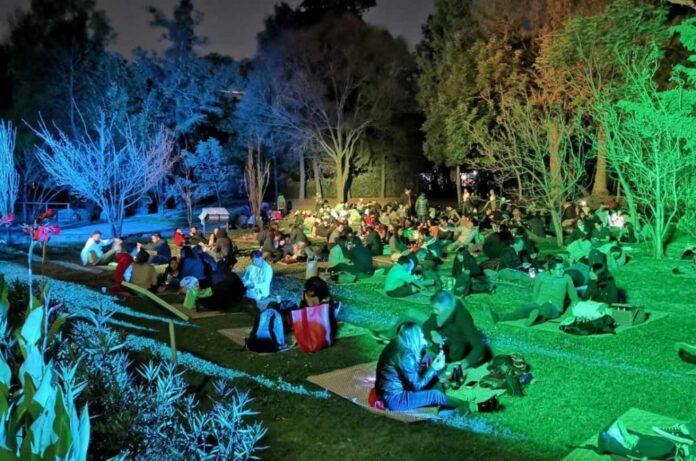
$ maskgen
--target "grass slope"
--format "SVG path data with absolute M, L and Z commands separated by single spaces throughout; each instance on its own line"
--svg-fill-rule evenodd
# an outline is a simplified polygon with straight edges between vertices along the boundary
M 669 317 L 609 338 L 581 338 L 492 324 L 483 313 L 482 304 L 488 301 L 498 309 L 510 309 L 529 299 L 528 291 L 503 285 L 495 295 L 475 295 L 464 300 L 496 353 L 521 352 L 532 366 L 536 380 L 524 398 L 504 398 L 504 412 L 473 417 L 461 423 L 468 427 L 459 429 L 432 422 L 407 425 L 371 414 L 338 397 L 323 399 L 294 395 L 241 380 L 234 385 L 250 391 L 256 400 L 253 405 L 270 432 L 264 442 L 271 447 L 262 454 L 263 459 L 301 460 L 484 459 L 490 460 L 559 459 L 631 406 L 679 419 L 696 418 L 696 376 L 686 375 L 693 367 L 679 361 L 671 345 L 677 341 L 696 341 L 696 282 L 671 275 L 675 260 L 654 261 L 639 250 L 629 265 L 615 272 L 618 284 L 627 290 L 631 302 L 671 313 Z M 178 348 L 223 366 L 271 377 L 281 377 L 288 382 L 314 388 L 304 380 L 307 376 L 376 359 L 382 349 L 367 336 L 345 339 L 332 348 L 312 355 L 295 351 L 263 357 L 245 351 L 215 332 L 219 329 L 250 324 L 250 318 L 234 316 L 194 321 L 199 328 L 176 327 Z M 427 304 L 386 298 L 376 284 L 364 283 L 332 288 L 346 306 L 346 318 L 363 326 L 376 327 L 391 324 L 408 307 L 428 311 Z M 96 288 L 108 282 L 109 274 L 97 275 L 73 272 L 49 263 L 44 268 L 47 276 L 81 283 Z M 274 290 L 299 296 L 303 268 L 278 265 Z M 137 319 L 136 323 L 158 330 L 149 336 L 168 343 L 166 327 L 159 322 Z M 164 314 L 131 298 L 125 304 L 148 313 Z M 209 382 L 192 374 L 191 378 L 203 395 L 211 388 Z M 60 253 L 51 256 L 72 260 L 76 256 Z

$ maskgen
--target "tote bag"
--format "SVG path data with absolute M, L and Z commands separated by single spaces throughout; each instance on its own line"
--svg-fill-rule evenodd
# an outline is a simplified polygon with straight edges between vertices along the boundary
M 293 329 L 295 337 L 299 347 L 302 352 L 316 352 L 330 346 L 332 337 L 329 306 L 328 304 L 322 304 L 317 306 L 306 307 L 301 309 L 292 311 Z

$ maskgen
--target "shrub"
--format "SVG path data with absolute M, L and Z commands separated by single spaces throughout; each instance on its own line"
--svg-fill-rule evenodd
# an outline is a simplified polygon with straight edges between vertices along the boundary
M 137 366 L 121 348 L 121 336 L 107 326 L 108 316 L 95 312 L 89 319 L 75 322 L 69 335 L 69 347 L 65 349 L 63 356 L 68 362 L 74 357 L 82 357 L 78 377 L 89 384 L 80 397 L 81 401 L 89 402 L 94 414 L 91 453 L 99 458 L 115 457 L 119 459 L 214 460 L 249 460 L 260 449 L 257 445 L 266 432 L 259 422 L 249 424 L 246 419 L 257 414 L 248 408 L 250 400 L 248 394 L 235 391 L 222 382 L 215 383 L 215 391 L 209 410 L 201 410 L 201 404 L 195 396 L 189 393 L 182 373 L 169 361 L 151 361 Z

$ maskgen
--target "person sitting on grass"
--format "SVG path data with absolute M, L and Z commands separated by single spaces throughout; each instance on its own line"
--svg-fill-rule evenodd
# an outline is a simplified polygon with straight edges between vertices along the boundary
M 176 228 L 173 235 L 173 244 L 178 247 L 180 248 L 185 244 L 186 238 L 186 237 L 181 229 L 182 228 Z
M 137 250 L 139 251 L 142 249 L 148 251 L 154 251 L 155 253 L 150 260 L 151 265 L 159 265 L 168 264 L 172 256 L 171 254 L 171 250 L 166 240 L 162 238 L 160 232 L 156 232 L 151 235 L 151 243 L 143 245 L 142 243 L 137 242 Z
M 353 274 L 357 276 L 358 272 L 352 261 L 348 257 L 349 252 L 346 246 L 346 238 L 343 236 L 339 236 L 329 253 L 327 265 L 328 271 L 335 280 L 341 273 Z
M 490 360 L 492 356 L 490 348 L 484 343 L 482 333 L 476 328 L 472 316 L 461 301 L 448 291 L 439 291 L 432 296 L 431 303 L 433 310 L 431 315 L 423 324 L 422 328 L 426 338 L 431 342 L 431 353 L 441 349 L 445 354 L 446 362 L 451 363 L 458 362 L 464 369 L 478 366 Z
M 530 326 L 550 320 L 559 318 L 565 311 L 566 301 L 568 300 L 571 307 L 577 303 L 579 299 L 571 277 L 564 273 L 564 262 L 559 259 L 553 259 L 549 266 L 550 273 L 541 273 L 536 277 L 533 288 L 533 302 L 510 313 L 500 314 L 493 311 L 490 305 L 484 306 L 494 322 L 513 320 L 527 319 L 526 325 Z
M 375 228 L 367 225 L 365 236 L 365 245 L 373 256 L 383 256 L 383 243 L 379 234 Z
M 91 266 L 104 265 L 108 264 L 119 250 L 121 243 L 120 239 L 109 240 L 101 238 L 102 234 L 100 231 L 94 231 L 90 237 L 87 240 L 80 254 L 82 264 Z M 108 251 L 104 251 L 109 245 L 113 245 Z
M 400 257 L 409 253 L 409 251 L 404 234 L 404 228 L 400 226 L 394 226 L 391 230 L 391 235 L 389 239 L 390 255 L 390 259 L 393 261 L 397 261 Z
M 400 298 L 409 296 L 422 290 L 424 287 L 423 283 L 413 273 L 415 265 L 412 259 L 407 256 L 401 256 L 393 267 L 388 271 L 385 283 L 384 290 L 389 297 Z
M 261 251 L 255 250 L 251 255 L 251 264 L 246 269 L 242 279 L 243 283 L 247 290 L 246 297 L 258 300 L 264 299 L 270 295 L 270 287 L 273 276 L 273 268 L 263 258 Z
M 142 248 L 138 250 L 138 251 L 130 267 L 126 270 L 125 277 L 131 283 L 149 291 L 155 291 L 157 284 L 157 274 L 155 268 L 150 262 L 150 255 Z
M 438 376 L 445 367 L 445 352 L 439 352 L 431 362 L 425 355 L 427 343 L 421 328 L 416 322 L 406 322 L 399 327 L 397 337 L 390 342 L 381 353 L 377 364 L 375 390 L 378 398 L 383 401 L 386 409 L 394 411 L 406 411 L 424 407 L 435 406 L 442 408 L 465 408 L 461 402 L 450 398 L 442 391 L 434 387 L 438 384 Z
M 163 274 L 158 277 L 158 292 L 172 291 L 176 292 L 179 288 L 180 277 L 179 266 L 179 258 L 175 257 L 172 257 Z
M 188 234 L 186 237 L 186 245 L 197 245 L 200 243 L 207 243 L 207 239 L 203 233 L 199 232 L 196 226 L 191 226 Z
M 355 273 L 359 278 L 363 278 L 372 276 L 374 272 L 373 259 L 372 254 L 368 248 L 364 246 L 359 238 L 353 238 L 353 245 L 347 256 L 355 269 Z

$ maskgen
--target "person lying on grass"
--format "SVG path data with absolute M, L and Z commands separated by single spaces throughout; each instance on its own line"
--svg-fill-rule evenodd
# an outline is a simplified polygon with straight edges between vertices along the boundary
M 423 283 L 413 272 L 415 265 L 414 261 L 407 256 L 401 256 L 393 267 L 389 271 L 386 278 L 384 288 L 386 294 L 391 297 L 398 298 L 406 297 L 421 291 L 425 288 Z
M 447 396 L 439 387 L 438 376 L 445 368 L 446 363 L 444 351 L 439 352 L 434 358 L 426 356 L 427 341 L 420 326 L 414 322 L 406 322 L 399 327 L 398 334 L 385 348 L 380 355 L 377 366 L 375 389 L 377 396 L 384 404 L 385 408 L 394 411 L 407 411 L 423 407 L 436 406 L 440 408 L 467 408 L 467 404 Z
M 531 326 L 561 317 L 566 311 L 565 307 L 568 300 L 571 307 L 577 303 L 579 299 L 571 277 L 564 273 L 564 262 L 560 259 L 555 259 L 550 262 L 550 273 L 541 273 L 536 277 L 533 288 L 533 301 L 512 312 L 501 314 L 494 311 L 490 305 L 484 306 L 494 322 L 523 319 L 527 319 L 526 325 Z

